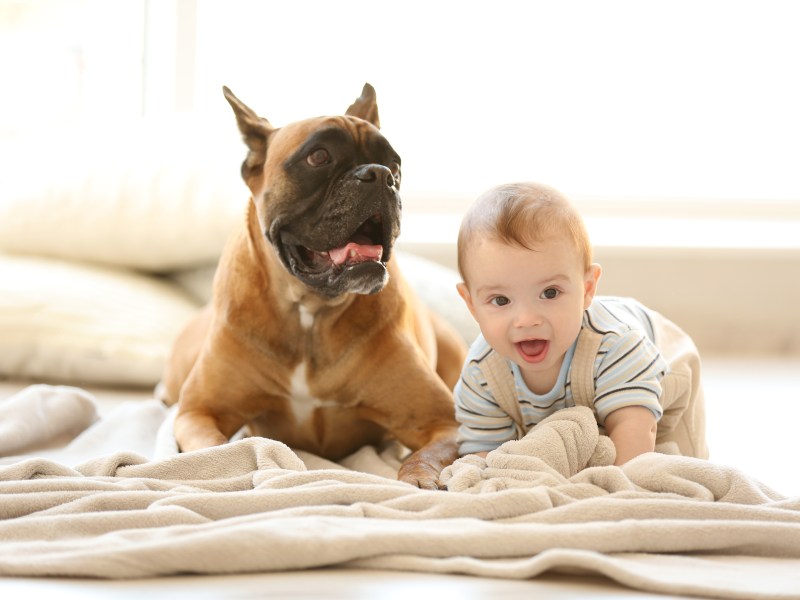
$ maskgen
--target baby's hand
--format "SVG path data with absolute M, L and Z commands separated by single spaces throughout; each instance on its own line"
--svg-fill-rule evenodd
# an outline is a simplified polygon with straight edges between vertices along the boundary
M 440 483 L 446 487 L 449 491 L 465 491 L 478 483 L 482 478 L 482 474 L 486 466 L 486 462 L 485 457 L 488 452 L 484 452 L 476 454 L 469 454 L 462 457 L 443 469 L 440 475 Z

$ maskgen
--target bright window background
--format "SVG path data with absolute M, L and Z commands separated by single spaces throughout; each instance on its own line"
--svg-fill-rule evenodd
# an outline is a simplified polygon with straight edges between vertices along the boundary
M 143 59 L 145 0 L 123 0 L 115 3 L 98 0 L 0 0 L 0 138 L 5 140 L 54 127 L 71 125 L 84 121 L 98 125 L 109 123 L 109 119 L 130 119 L 141 115 L 143 104 Z
M 85 126 L 120 138 L 132 119 L 190 121 L 203 132 L 209 149 L 231 149 L 231 178 L 244 150 L 220 88 L 225 85 L 277 127 L 298 118 L 344 111 L 368 81 L 376 87 L 384 131 L 403 158 L 404 219 L 401 246 L 452 267 L 460 214 L 477 194 L 492 185 L 511 180 L 537 180 L 558 187 L 577 202 L 584 213 L 598 258 L 605 268 L 602 292 L 633 296 L 679 321 L 703 348 L 796 354 L 800 345 L 796 314 L 800 298 L 800 113 L 800 0 L 407 0 L 393 3 L 357 0 L 0 0 L 0 203 L 3 199 L 3 177 L 21 161 L 59 160 L 47 154 L 48 135 L 61 126 Z M 26 158 L 14 141 L 35 136 L 37 153 Z
M 404 158 L 405 192 L 474 196 L 477 191 L 503 181 L 521 179 L 542 180 L 575 194 L 606 196 L 800 199 L 800 37 L 796 32 L 800 11 L 798 2 L 750 1 L 495 1 L 412 1 L 396 4 L 369 2 L 198 2 L 196 106 L 208 109 L 219 104 L 219 84 L 225 82 L 276 123 L 342 107 L 367 79 L 377 88 L 386 133 Z
M 0 135 L 9 138 L 36 127 L 82 121 L 102 125 L 119 119 L 181 111 L 202 114 L 202 123 L 231 129 L 233 118 L 219 88 L 224 84 L 275 125 L 311 115 L 342 112 L 368 80 L 377 88 L 384 131 L 404 160 L 404 196 L 411 207 L 454 199 L 458 207 L 492 184 L 526 178 L 546 182 L 580 198 L 720 200 L 723 212 L 734 199 L 796 213 L 800 204 L 800 36 L 796 34 L 800 4 L 791 0 L 535 1 L 407 0 L 401 4 L 357 0 L 288 2 L 267 0 L 0 0 L 0 77 L 4 83 L 0 109 Z

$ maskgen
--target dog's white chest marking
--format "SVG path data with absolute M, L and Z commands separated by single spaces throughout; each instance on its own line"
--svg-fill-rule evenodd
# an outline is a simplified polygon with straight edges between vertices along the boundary
M 338 406 L 337 402 L 325 401 L 321 400 L 313 396 L 309 389 L 307 381 L 306 364 L 302 361 L 295 369 L 291 378 L 291 401 L 290 405 L 295 417 L 296 423 L 301 424 L 308 420 L 317 408 L 326 407 Z
M 304 330 L 309 330 L 314 322 L 315 316 L 304 304 L 300 304 L 299 308 L 300 320 L 301 325 Z

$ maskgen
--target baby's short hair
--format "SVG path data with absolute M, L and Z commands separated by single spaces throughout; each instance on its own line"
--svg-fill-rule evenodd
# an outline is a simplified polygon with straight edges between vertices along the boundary
M 458 269 L 463 279 L 466 250 L 479 239 L 488 239 L 524 248 L 533 249 L 544 240 L 556 236 L 568 239 L 574 244 L 587 271 L 592 263 L 592 248 L 582 217 L 572 203 L 555 189 L 536 183 L 511 183 L 497 186 L 482 193 L 468 210 L 462 221 L 458 237 Z

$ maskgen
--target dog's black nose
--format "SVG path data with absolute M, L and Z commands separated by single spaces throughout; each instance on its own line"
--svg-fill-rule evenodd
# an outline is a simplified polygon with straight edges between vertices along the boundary
M 396 183 L 391 171 L 385 166 L 377 164 L 361 165 L 355 170 L 354 175 L 358 180 L 364 183 L 370 183 L 383 182 L 389 188 L 395 187 Z

